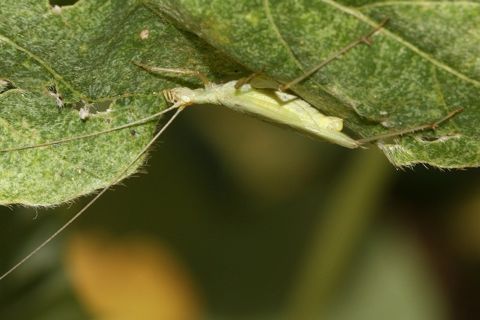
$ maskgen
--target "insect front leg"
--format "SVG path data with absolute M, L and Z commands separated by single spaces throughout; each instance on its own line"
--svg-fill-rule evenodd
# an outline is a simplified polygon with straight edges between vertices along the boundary
M 207 76 L 201 72 L 196 70 L 185 69 L 175 68 L 169 68 L 150 66 L 134 61 L 132 61 L 132 63 L 141 68 L 147 71 L 147 72 L 159 74 L 170 73 L 176 74 L 187 75 L 195 77 L 199 79 L 204 85 L 204 86 L 208 86 L 211 83 Z

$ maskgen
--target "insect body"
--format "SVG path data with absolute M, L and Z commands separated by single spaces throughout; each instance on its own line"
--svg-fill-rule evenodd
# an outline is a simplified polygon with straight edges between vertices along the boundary
M 64 100 L 62 96 L 57 90 L 56 86 L 54 85 L 52 85 L 47 88 L 47 89 L 50 96 L 54 97 L 57 105 L 59 109 L 62 109 L 64 106 Z
M 167 101 L 180 106 L 186 106 L 192 104 L 207 104 L 222 105 L 236 111 L 259 117 L 265 120 L 290 127 L 300 132 L 315 136 L 348 148 L 355 148 L 359 146 L 358 142 L 341 132 L 343 125 L 343 120 L 337 117 L 325 115 L 297 96 L 276 90 L 257 89 L 247 82 L 238 87 L 238 81 L 231 81 L 224 84 L 215 84 L 209 83 L 203 88 L 193 90 L 183 87 L 165 90 L 164 94 Z
M 165 99 L 172 104 L 171 109 L 180 108 L 179 111 L 190 105 L 206 104 L 221 105 L 238 112 L 245 113 L 256 116 L 273 123 L 289 127 L 299 132 L 314 136 L 341 146 L 353 149 L 367 143 L 429 129 L 434 129 L 441 123 L 449 119 L 464 109 L 459 108 L 454 110 L 435 122 L 362 139 L 356 140 L 341 132 L 343 128 L 343 119 L 332 116 L 326 116 L 300 97 L 284 92 L 281 88 L 288 87 L 292 84 L 281 85 L 271 79 L 259 77 L 255 74 L 247 78 L 228 82 L 224 84 L 216 84 L 209 82 L 205 75 L 197 71 L 192 70 L 152 67 L 134 62 L 138 66 L 152 73 L 160 73 L 165 72 L 192 75 L 199 78 L 204 84 L 204 88 L 194 89 L 183 87 L 164 90 Z M 262 83 L 261 87 L 256 88 L 252 83 Z M 295 80 L 290 83 L 296 83 L 299 81 Z M 266 87 L 275 89 L 262 89 Z

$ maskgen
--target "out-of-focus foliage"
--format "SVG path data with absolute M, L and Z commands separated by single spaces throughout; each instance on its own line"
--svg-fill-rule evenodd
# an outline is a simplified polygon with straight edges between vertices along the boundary
M 78 233 L 68 242 L 66 264 L 67 270 L 71 277 L 73 286 L 80 299 L 96 319 L 157 319 L 188 320 L 199 319 L 201 315 L 199 306 L 198 295 L 194 294 L 194 288 L 186 273 L 181 265 L 166 247 L 154 241 L 140 237 L 122 240 L 118 239 L 112 239 L 102 234 L 88 233 L 90 234 Z

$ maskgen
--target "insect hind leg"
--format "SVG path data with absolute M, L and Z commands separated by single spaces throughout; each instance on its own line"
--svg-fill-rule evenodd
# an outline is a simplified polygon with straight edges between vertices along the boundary
M 374 136 L 357 140 L 360 146 L 361 145 L 381 140 L 390 138 L 397 137 L 421 131 L 428 130 L 434 130 L 441 124 L 447 121 L 459 113 L 463 111 L 463 107 L 452 111 L 442 118 L 432 123 L 421 125 L 414 127 L 406 129 L 395 131 L 388 133 Z
M 311 76 L 320 69 L 328 64 L 333 61 L 339 58 L 358 45 L 363 44 L 370 46 L 372 43 L 371 37 L 381 29 L 382 29 L 388 21 L 388 17 L 366 34 L 358 38 L 346 46 L 331 55 L 325 60 L 315 66 L 309 70 L 299 77 L 287 83 L 280 86 L 279 89 L 282 91 L 286 91 L 291 87 L 303 81 Z

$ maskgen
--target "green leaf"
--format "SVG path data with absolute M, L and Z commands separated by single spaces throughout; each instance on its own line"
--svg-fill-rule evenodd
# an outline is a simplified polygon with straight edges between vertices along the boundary
M 379 145 L 393 164 L 400 166 L 423 163 L 446 168 L 474 167 L 480 165 L 480 146 L 478 141 L 480 114 L 479 88 L 480 84 L 480 3 L 471 1 L 451 2 L 422 1 L 380 2 L 376 1 L 288 0 L 275 1 L 271 0 L 244 1 L 232 0 L 172 0 L 155 2 L 157 6 L 205 40 L 252 70 L 264 70 L 267 75 L 282 81 L 292 80 L 373 28 L 385 18 L 389 19 L 387 25 L 374 36 L 372 46 L 359 46 L 340 59 L 326 66 L 309 79 L 293 89 L 301 96 L 325 112 L 345 118 L 348 127 L 360 135 L 366 137 L 398 129 L 409 128 L 434 122 L 452 110 L 463 108 L 464 112 L 442 125 L 434 132 L 424 132 Z
M 367 137 L 399 128 L 407 128 L 436 121 L 448 112 L 461 107 L 466 111 L 440 126 L 435 132 L 423 132 L 379 145 L 395 165 L 408 165 L 421 162 L 441 167 L 467 167 L 480 165 L 479 145 L 477 141 L 480 74 L 479 48 L 480 12 L 478 2 L 360 2 L 342 3 L 329 0 L 280 1 L 196 0 L 119 0 L 105 1 L 83 0 L 53 11 L 47 0 L 20 0 L 3 3 L 0 7 L 0 149 L 36 144 L 98 132 L 152 115 L 166 107 L 160 90 L 178 86 L 200 87 L 196 80 L 148 74 L 132 64 L 132 60 L 158 66 L 190 68 L 203 71 L 217 83 L 237 78 L 249 71 L 264 70 L 267 75 L 279 81 L 291 80 L 369 30 L 386 17 L 390 18 L 388 25 L 374 36 L 374 45 L 357 47 L 339 60 L 330 64 L 293 90 L 322 111 L 345 118 L 347 126 L 355 135 Z M 152 137 L 156 124 L 152 123 L 53 146 L 0 153 L 0 203 L 20 203 L 28 205 L 50 205 L 64 202 L 110 184 Z M 93 115 L 86 121 L 79 120 L 78 109 L 93 104 Z M 141 160 L 128 173 L 136 171 Z
M 166 105 L 161 93 L 164 88 L 178 86 L 167 78 L 153 76 L 133 65 L 132 60 L 140 61 L 155 65 L 187 65 L 205 72 L 214 79 L 232 77 L 240 68 L 227 60 L 215 50 L 194 36 L 178 29 L 159 12 L 136 1 L 80 1 L 75 6 L 63 7 L 60 14 L 54 12 L 47 0 L 22 0 L 3 2 L 0 8 L 0 122 L 0 149 L 37 144 L 101 131 L 140 119 L 164 109 Z M 150 123 L 95 137 L 47 147 L 0 153 L 0 204 L 21 203 L 27 205 L 45 206 L 64 202 L 110 184 L 152 137 L 157 123 Z M 78 108 L 91 103 L 98 112 L 85 121 L 80 120 Z M 63 97 L 65 105 L 59 108 L 54 91 Z M 148 37 L 143 39 L 140 33 L 148 29 Z M 140 164 L 140 160 L 128 173 L 133 173 Z M 187 82 L 183 85 L 198 86 L 196 82 Z

